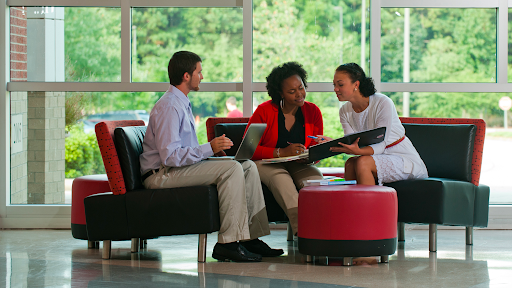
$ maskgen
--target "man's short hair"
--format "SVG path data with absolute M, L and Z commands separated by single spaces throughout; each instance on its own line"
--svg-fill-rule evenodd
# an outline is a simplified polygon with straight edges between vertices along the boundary
M 170 84 L 175 86 L 180 85 L 183 81 L 183 76 L 186 72 L 192 75 L 196 68 L 197 63 L 202 61 L 200 57 L 196 54 L 192 52 L 188 51 L 181 51 L 174 53 L 168 64 L 168 73 Z
M 226 101 L 226 103 L 228 103 L 232 105 L 235 105 L 236 107 L 237 102 L 236 98 L 233 96 L 229 97 Z

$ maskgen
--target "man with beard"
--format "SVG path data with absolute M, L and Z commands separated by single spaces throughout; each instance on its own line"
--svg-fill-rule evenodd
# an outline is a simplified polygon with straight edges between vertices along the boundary
M 140 157 L 142 180 L 146 188 L 151 189 L 182 187 L 200 185 L 217 185 L 221 226 L 218 235 L 218 241 L 213 250 L 213 258 L 221 261 L 230 260 L 238 262 L 259 262 L 263 257 L 278 256 L 284 253 L 282 249 L 273 249 L 257 238 L 270 234 L 266 210 L 258 170 L 252 161 L 239 162 L 234 160 L 218 161 L 203 161 L 207 158 L 232 146 L 232 141 L 224 135 L 217 137 L 207 144 L 199 145 L 196 134 L 191 104 L 187 96 L 190 91 L 198 91 L 202 76 L 202 60 L 197 54 L 187 51 L 175 52 L 169 62 L 168 73 L 171 85 L 165 94 L 160 98 L 152 109 L 143 144 L 143 152 Z

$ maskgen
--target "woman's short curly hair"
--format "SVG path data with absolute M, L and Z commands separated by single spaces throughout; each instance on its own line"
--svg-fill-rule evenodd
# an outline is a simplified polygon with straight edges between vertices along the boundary
M 292 76 L 297 75 L 301 78 L 304 84 L 304 88 L 307 88 L 307 73 L 301 64 L 294 62 L 287 62 L 272 69 L 271 73 L 266 77 L 267 82 L 266 86 L 268 93 L 271 98 L 273 103 L 279 105 L 282 98 L 281 94 L 282 92 L 282 82 L 286 79 Z

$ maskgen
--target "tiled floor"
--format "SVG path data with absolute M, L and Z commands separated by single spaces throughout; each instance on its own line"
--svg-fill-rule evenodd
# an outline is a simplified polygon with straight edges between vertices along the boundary
M 388 264 L 346 267 L 340 265 L 340 259 L 318 258 L 314 264 L 305 264 L 305 257 L 297 251 L 297 242 L 287 242 L 285 230 L 273 230 L 272 235 L 261 238 L 273 247 L 286 249 L 285 257 L 266 258 L 260 263 L 236 263 L 218 262 L 211 258 L 211 253 L 216 240 L 216 234 L 209 235 L 208 242 L 207 263 L 197 263 L 197 235 L 165 237 L 148 241 L 148 248 L 139 253 L 130 254 L 130 242 L 113 242 L 112 260 L 101 260 L 101 250 L 87 249 L 86 241 L 73 239 L 69 230 L 0 230 L 0 286 L 9 287 L 222 287 L 226 288 L 243 287 L 437 287 L 512 287 L 512 230 L 474 230 L 474 246 L 465 246 L 465 235 L 463 230 L 438 230 L 438 253 L 428 253 L 428 230 L 406 230 L 406 243 L 400 243 L 397 252 L 391 256 Z

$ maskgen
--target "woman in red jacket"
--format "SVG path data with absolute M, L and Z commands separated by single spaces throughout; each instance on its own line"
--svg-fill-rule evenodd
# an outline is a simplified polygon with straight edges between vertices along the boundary
M 310 146 L 316 144 L 312 139 L 306 136 L 319 135 L 323 134 L 323 122 L 320 110 L 315 104 L 305 101 L 307 84 L 307 73 L 300 64 L 293 62 L 287 62 L 273 69 L 267 77 L 267 83 L 266 88 L 271 99 L 259 105 L 250 119 L 247 128 L 252 123 L 266 123 L 267 127 L 257 148 L 252 158 L 255 162 L 258 168 L 261 180 L 270 190 L 281 207 L 288 216 L 294 234 L 297 233 L 298 192 L 303 186 L 303 181 L 313 179 L 323 179 L 322 175 L 317 167 L 296 161 L 292 162 L 265 164 L 256 160 L 297 155 L 301 154 Z

